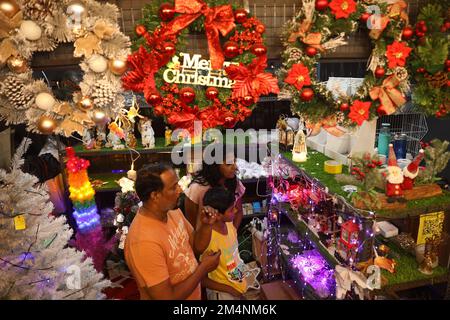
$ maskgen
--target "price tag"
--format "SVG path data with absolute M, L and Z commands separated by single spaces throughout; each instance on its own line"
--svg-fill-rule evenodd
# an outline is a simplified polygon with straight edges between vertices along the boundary
M 15 216 L 14 219 L 15 229 L 18 230 L 22 230 L 26 229 L 26 226 L 25 215 L 22 214 L 22 215 Z

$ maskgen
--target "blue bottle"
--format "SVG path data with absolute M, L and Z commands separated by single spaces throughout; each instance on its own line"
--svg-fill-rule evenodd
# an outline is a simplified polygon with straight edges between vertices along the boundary
M 391 137 L 390 128 L 390 124 L 388 123 L 382 123 L 382 127 L 379 132 L 377 148 L 378 148 L 378 154 L 380 154 L 384 155 L 388 158 L 389 150 L 389 146 Z
M 393 146 L 394 144 L 394 150 L 397 159 L 404 159 L 406 158 L 407 148 L 407 138 L 406 134 L 402 134 L 400 135 L 396 135 L 394 141 Z

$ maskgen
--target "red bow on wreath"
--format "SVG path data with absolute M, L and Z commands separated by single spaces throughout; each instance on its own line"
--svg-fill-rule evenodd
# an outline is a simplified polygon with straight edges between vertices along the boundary
M 255 58 L 247 67 L 241 63 L 239 66 L 235 65 L 231 65 L 225 69 L 226 72 L 229 78 L 236 81 L 233 88 L 232 98 L 244 97 L 250 95 L 257 101 L 259 96 L 271 93 L 279 94 L 278 80 L 270 73 L 264 73 L 264 71 L 267 66 L 267 56 L 262 56 L 264 57 Z
M 225 60 L 219 40 L 219 31 L 224 37 L 235 28 L 233 11 L 231 5 L 224 5 L 211 8 L 202 0 L 175 0 L 175 12 L 182 14 L 166 25 L 164 33 L 169 35 L 177 33 L 184 29 L 201 16 L 205 15 L 205 22 L 204 22 L 209 51 L 210 55 L 211 65 L 213 69 L 221 69 Z

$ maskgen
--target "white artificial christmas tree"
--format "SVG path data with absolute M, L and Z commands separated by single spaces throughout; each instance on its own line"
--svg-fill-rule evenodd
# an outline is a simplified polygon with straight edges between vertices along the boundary
M 109 280 L 105 280 L 102 274 L 95 270 L 91 258 L 86 258 L 85 253 L 69 247 L 68 242 L 72 235 L 72 231 L 63 216 L 57 217 L 52 216 L 53 205 L 49 200 L 49 195 L 45 185 L 37 185 L 38 179 L 31 175 L 23 172 L 20 168 L 23 163 L 22 157 L 29 145 L 25 140 L 19 147 L 13 159 L 10 172 L 0 169 L 0 299 L 101 299 L 106 298 L 101 291 L 111 284 Z

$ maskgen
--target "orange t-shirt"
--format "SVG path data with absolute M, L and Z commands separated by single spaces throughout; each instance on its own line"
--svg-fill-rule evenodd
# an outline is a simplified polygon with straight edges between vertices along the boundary
M 130 270 L 137 282 L 140 293 L 141 299 L 146 300 L 150 299 L 144 287 L 152 287 L 168 279 L 174 285 L 184 280 L 194 273 L 198 265 L 192 249 L 193 233 L 193 228 L 185 218 L 179 209 L 168 212 L 167 224 L 147 216 L 138 213 L 135 217 L 131 225 L 126 239 L 124 251 L 127 264 Z M 201 294 L 200 283 L 193 292 L 187 299 L 190 300 L 201 300 Z

